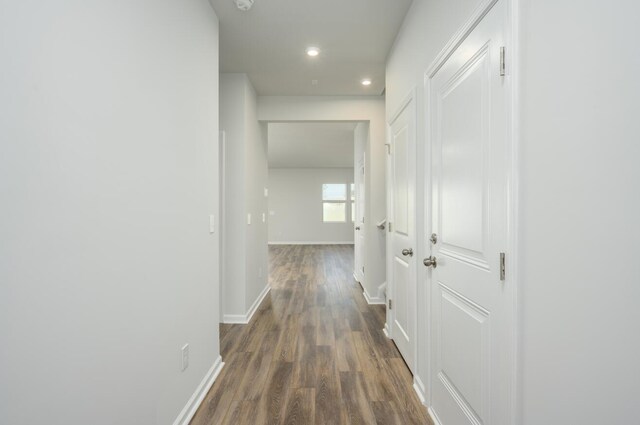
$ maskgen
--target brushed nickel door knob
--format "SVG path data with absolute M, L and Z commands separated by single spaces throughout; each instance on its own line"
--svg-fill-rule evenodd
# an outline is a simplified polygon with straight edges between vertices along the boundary
M 412 248 L 407 248 L 409 249 L 403 249 L 402 251 L 402 255 L 407 256 L 413 256 L 413 252 Z
M 429 257 L 424 259 L 423 262 L 424 266 L 428 267 L 432 267 L 435 269 L 437 266 L 437 262 L 436 257 L 431 256 Z

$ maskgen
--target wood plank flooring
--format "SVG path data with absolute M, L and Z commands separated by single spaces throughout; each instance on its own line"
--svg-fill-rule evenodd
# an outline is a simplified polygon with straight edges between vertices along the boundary
M 192 421 L 191 425 L 206 425 L 231 424 L 235 425 L 380 424 L 432 424 L 412 388 L 412 377 L 396 347 L 382 332 L 385 321 L 385 306 L 369 306 L 364 299 L 360 285 L 353 278 L 353 246 L 270 246 L 270 284 L 272 289 L 248 325 L 221 325 L 221 354 L 226 364 Z

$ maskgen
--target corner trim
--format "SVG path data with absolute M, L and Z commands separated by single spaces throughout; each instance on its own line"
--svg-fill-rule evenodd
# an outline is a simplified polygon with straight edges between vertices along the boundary
M 413 384 L 413 388 L 417 395 L 421 403 L 426 406 L 426 402 L 425 387 L 420 377 L 416 375 L 417 376 L 414 376 Z
M 377 297 L 372 297 L 367 293 L 366 289 L 363 289 L 363 294 L 365 299 L 369 305 L 385 305 L 386 303 L 384 299 L 385 298 Z
M 223 323 L 226 324 L 246 324 L 248 323 L 246 317 L 248 316 L 244 315 L 239 315 L 225 314 L 223 318 Z
M 260 295 L 258 297 L 254 302 L 249 310 L 247 314 L 247 318 L 246 323 L 249 323 L 253 316 L 264 299 L 270 291 L 271 289 L 270 285 L 267 283 Z
M 242 315 L 237 315 L 225 314 L 223 319 L 225 324 L 248 324 L 262 302 L 269 292 L 271 288 L 269 284 L 267 284 L 261 293 L 254 302 L 246 314 Z
M 222 357 L 219 355 L 195 391 L 173 423 L 173 425 L 188 425 L 218 376 L 225 364 L 222 360 Z
M 434 425 L 442 425 L 442 424 L 435 412 L 430 408 L 427 408 L 427 412 Z
M 388 322 L 387 324 L 385 321 L 385 324 L 383 328 L 383 332 L 386 337 L 386 338 L 391 339 L 389 332 Z

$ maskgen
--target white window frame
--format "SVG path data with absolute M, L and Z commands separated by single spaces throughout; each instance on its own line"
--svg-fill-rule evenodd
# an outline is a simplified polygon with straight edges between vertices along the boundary
M 350 201 L 349 187 L 347 183 L 322 183 L 322 188 L 326 185 L 340 185 L 344 187 L 345 191 L 345 200 L 324 200 L 324 190 L 321 190 L 321 204 L 322 222 L 329 224 L 341 224 L 348 223 L 348 217 L 349 210 L 347 205 Z M 336 204 L 343 204 L 345 211 L 345 219 L 341 221 L 331 221 L 325 220 L 324 213 L 324 205 L 329 203 Z

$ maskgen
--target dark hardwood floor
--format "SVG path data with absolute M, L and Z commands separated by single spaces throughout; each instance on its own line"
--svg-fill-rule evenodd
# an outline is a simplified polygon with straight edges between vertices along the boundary
M 412 388 L 412 376 L 392 341 L 386 338 L 382 331 L 385 321 L 385 306 L 369 306 L 363 297 L 361 287 L 353 278 L 353 246 L 270 246 L 270 278 L 271 290 L 248 325 L 221 325 L 221 354 L 226 364 L 192 421 L 191 425 L 246 424 L 432 424 Z

